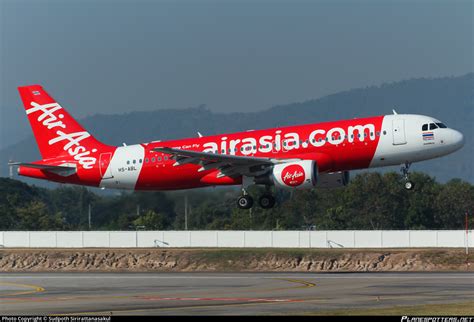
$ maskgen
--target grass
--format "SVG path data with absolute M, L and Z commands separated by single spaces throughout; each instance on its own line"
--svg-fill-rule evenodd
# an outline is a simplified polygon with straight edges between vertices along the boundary
M 470 316 L 474 315 L 474 301 L 468 301 L 470 302 L 442 304 L 430 304 L 411 306 L 397 306 L 384 308 L 362 309 L 352 309 L 332 310 L 313 312 L 305 312 L 304 315 L 384 315 L 405 316 L 403 315 L 411 316 L 415 315 L 426 316 Z

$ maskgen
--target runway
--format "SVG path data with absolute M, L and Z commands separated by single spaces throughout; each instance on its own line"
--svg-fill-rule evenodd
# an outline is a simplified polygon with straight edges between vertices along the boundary
M 7 274 L 0 274 L 0 314 L 5 315 L 28 314 L 33 315 L 65 314 L 120 315 L 248 315 L 313 314 L 323 311 L 353 308 L 363 309 L 424 304 L 465 302 L 474 300 L 474 273 L 288 273 L 88 273 L 41 273 Z

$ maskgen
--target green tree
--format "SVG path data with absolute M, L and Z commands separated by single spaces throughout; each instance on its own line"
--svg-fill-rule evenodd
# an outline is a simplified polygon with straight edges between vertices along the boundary
M 436 195 L 440 192 L 440 187 L 433 178 L 421 173 L 413 173 L 411 176 L 411 181 L 416 182 L 416 186 L 412 193 L 408 192 L 408 204 L 404 221 L 406 229 L 433 229 L 438 228 L 435 223 L 435 206 L 434 202 Z
M 164 216 L 155 212 L 154 210 L 148 210 L 147 212 L 139 217 L 132 222 L 135 227 L 139 226 L 143 226 L 145 230 L 161 230 L 165 229 L 165 224 L 166 220 Z
M 46 205 L 46 204 L 41 201 L 32 201 L 23 207 L 17 208 L 16 213 L 18 218 L 18 222 L 14 229 L 27 230 L 47 230 L 62 229 L 64 228 L 63 219 L 59 214 L 51 214 Z
M 472 211 L 474 208 L 474 187 L 468 183 L 458 179 L 454 179 L 442 186 L 434 201 L 434 220 L 437 227 L 442 227 L 445 229 L 463 229 L 465 224 L 465 216 L 466 212 L 470 212 L 472 218 Z

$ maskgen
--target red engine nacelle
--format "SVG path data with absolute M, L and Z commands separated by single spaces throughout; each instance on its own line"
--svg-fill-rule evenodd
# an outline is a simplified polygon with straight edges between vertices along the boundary
M 311 160 L 303 160 L 301 161 L 291 162 L 279 164 L 275 165 L 271 176 L 274 183 L 276 187 L 280 188 L 293 189 L 311 189 L 316 185 L 318 172 L 316 162 Z

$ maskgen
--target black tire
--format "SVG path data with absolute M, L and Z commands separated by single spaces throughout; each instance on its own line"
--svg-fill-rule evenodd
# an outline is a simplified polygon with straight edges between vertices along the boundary
M 408 190 L 413 190 L 414 186 L 415 186 L 413 182 L 409 181 L 406 181 L 404 185 L 405 189 Z
M 250 209 L 253 205 L 253 199 L 251 196 L 245 195 L 247 196 L 242 196 L 238 198 L 237 203 L 238 207 L 241 209 Z
M 264 209 L 268 209 L 273 208 L 273 207 L 275 204 L 275 198 L 271 195 L 264 195 L 260 197 L 259 202 L 260 206 Z

